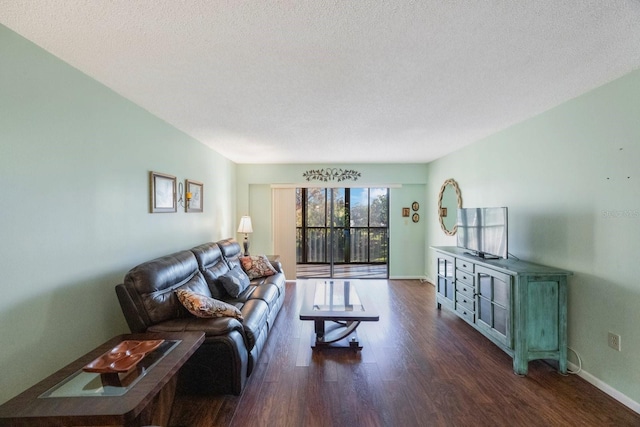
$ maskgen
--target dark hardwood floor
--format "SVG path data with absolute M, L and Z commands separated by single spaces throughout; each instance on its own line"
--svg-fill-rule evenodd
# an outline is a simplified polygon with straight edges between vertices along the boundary
M 550 365 L 541 361 L 530 362 L 528 377 L 513 375 L 511 358 L 464 322 L 445 310 L 435 310 L 433 285 L 415 280 L 372 280 L 363 282 L 380 314 L 380 322 L 362 323 L 358 330 L 364 349 L 359 353 L 343 350 L 325 350 L 313 353 L 310 347 L 313 322 L 300 321 L 298 317 L 303 291 L 292 282 L 287 284 L 287 297 L 262 355 L 241 396 L 177 396 L 170 425 L 190 427 L 219 426 L 572 426 L 640 426 L 640 416 L 575 375 L 561 376 Z

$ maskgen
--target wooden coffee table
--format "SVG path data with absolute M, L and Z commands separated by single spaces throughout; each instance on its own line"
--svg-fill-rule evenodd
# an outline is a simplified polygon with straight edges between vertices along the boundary
M 300 320 L 313 320 L 315 328 L 315 339 L 311 346 L 315 349 L 337 347 L 341 348 L 346 347 L 356 351 L 362 349 L 358 340 L 356 329 L 362 321 L 379 321 L 379 316 L 369 299 L 361 281 L 353 280 L 321 280 L 313 281 L 298 281 L 299 286 L 305 287 L 303 304 L 300 313 Z
M 182 333 L 162 333 L 128 334 L 115 337 L 4 404 L 0 408 L 0 426 L 110 426 L 115 425 L 122 426 L 167 425 L 176 388 L 178 370 L 204 341 L 204 332 L 186 332 Z M 82 368 L 123 341 L 128 340 L 159 340 L 165 340 L 160 347 L 146 355 L 126 377 L 121 378 L 114 374 L 86 373 Z

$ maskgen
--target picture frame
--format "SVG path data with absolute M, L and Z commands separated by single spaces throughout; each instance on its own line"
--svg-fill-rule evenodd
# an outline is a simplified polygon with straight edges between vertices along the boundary
M 168 213 L 177 212 L 176 193 L 176 187 L 177 181 L 175 176 L 167 174 L 151 171 L 150 174 L 150 213 Z
M 185 211 L 188 213 L 203 213 L 203 188 L 204 186 L 202 182 L 187 179 L 185 182 L 185 186 L 186 192 L 185 197 L 187 200 L 185 207 Z M 192 196 L 189 199 L 188 195 Z
M 409 217 L 410 215 L 410 209 L 409 207 L 405 207 L 403 208 L 402 209 L 402 217 Z
M 419 209 L 419 203 L 416 201 L 415 200 L 412 204 L 412 210 L 414 211 L 418 211 Z

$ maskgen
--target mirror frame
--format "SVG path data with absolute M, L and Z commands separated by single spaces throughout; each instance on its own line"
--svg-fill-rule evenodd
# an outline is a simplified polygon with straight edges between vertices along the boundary
M 442 213 L 443 206 L 442 205 L 443 196 L 446 188 L 450 185 L 453 187 L 456 193 L 457 201 L 457 207 L 462 209 L 462 200 L 461 193 L 459 187 L 457 183 L 454 179 L 447 179 L 442 185 L 439 193 L 438 200 L 438 216 L 441 228 L 443 232 L 447 235 L 452 236 L 456 234 L 457 230 L 457 223 L 452 230 L 449 230 L 445 227 L 443 218 Z

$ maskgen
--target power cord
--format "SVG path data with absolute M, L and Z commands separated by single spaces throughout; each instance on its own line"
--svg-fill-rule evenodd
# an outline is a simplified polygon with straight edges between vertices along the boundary
M 575 354 L 578 361 L 578 370 L 576 371 L 567 370 L 568 374 L 577 374 L 581 372 L 582 370 L 582 361 L 578 353 L 573 349 L 569 347 L 566 348 L 571 351 Z
M 567 369 L 567 373 L 565 374 L 560 374 L 564 376 L 568 374 L 574 374 L 572 375 L 579 374 L 582 370 L 582 361 L 579 355 L 576 351 L 569 347 L 566 348 L 571 351 L 575 354 L 578 361 L 578 370 L 574 371 Z M 556 365 L 549 363 L 552 361 L 544 359 L 541 361 L 546 364 L 552 368 L 556 369 L 557 367 Z

